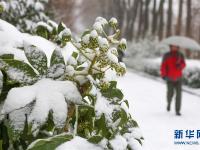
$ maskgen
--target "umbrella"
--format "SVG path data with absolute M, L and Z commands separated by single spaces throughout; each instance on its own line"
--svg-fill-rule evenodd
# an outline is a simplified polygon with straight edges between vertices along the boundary
M 174 45 L 179 46 L 179 47 L 188 49 L 193 50 L 200 50 L 200 45 L 194 40 L 190 38 L 182 36 L 172 36 L 170 37 L 169 37 L 161 41 L 161 44 L 172 45 Z

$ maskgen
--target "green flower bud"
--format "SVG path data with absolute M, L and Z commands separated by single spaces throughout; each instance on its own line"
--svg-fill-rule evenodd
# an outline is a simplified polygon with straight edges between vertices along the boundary
M 109 25 L 114 28 L 116 28 L 118 26 L 118 22 L 116 18 L 115 19 L 114 17 L 109 20 Z
M 120 39 L 122 40 L 119 42 L 118 48 L 121 50 L 125 50 L 127 47 L 127 43 L 126 39 L 122 38 L 124 39 Z

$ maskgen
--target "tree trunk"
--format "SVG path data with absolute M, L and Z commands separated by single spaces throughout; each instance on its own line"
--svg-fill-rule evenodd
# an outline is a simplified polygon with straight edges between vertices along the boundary
M 134 0 L 134 2 L 132 6 L 133 7 L 128 8 L 130 9 L 129 14 L 128 16 L 131 18 L 128 18 L 129 22 L 129 24 L 127 25 L 129 25 L 127 29 L 127 35 L 128 33 L 127 38 L 127 40 L 131 41 L 133 39 L 134 33 L 134 26 L 137 14 L 138 5 L 140 0 Z
M 172 12 L 173 14 L 172 9 L 172 0 L 168 0 L 168 13 L 167 26 L 167 32 L 166 36 L 168 37 L 171 36 L 172 32 Z
M 181 35 L 182 27 L 182 19 L 183 5 L 183 0 L 179 0 L 179 12 L 176 26 L 176 35 Z
M 160 0 L 159 13 L 160 17 L 158 18 L 160 19 L 159 22 L 159 31 L 158 35 L 159 33 L 158 37 L 159 35 L 159 40 L 162 40 L 163 38 L 163 34 L 164 30 L 163 32 L 164 26 L 164 18 L 163 7 L 165 0 Z
M 191 35 L 191 19 L 192 21 L 191 9 L 192 1 L 191 0 L 187 0 L 187 13 L 186 26 L 186 36 L 191 37 L 192 33 Z
M 139 5 L 140 3 L 139 8 L 140 6 L 139 10 L 140 8 L 139 12 L 140 10 L 139 15 L 139 21 L 138 26 L 137 39 L 139 39 L 141 35 L 143 24 L 143 1 L 140 0 L 140 1 Z
M 144 25 L 143 34 L 143 38 L 144 38 L 148 31 L 149 27 L 149 6 L 150 0 L 145 0 L 145 7 L 144 20 Z
M 152 15 L 153 15 L 152 26 L 152 34 L 155 35 L 157 27 L 157 11 L 156 13 L 157 0 L 154 0 L 153 6 L 153 10 Z

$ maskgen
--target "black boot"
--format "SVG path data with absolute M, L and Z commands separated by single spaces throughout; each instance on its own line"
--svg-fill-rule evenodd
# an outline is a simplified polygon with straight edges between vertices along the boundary
M 181 116 L 181 113 L 180 112 L 176 112 L 177 117 L 178 116 Z
M 167 111 L 170 111 L 170 104 L 168 103 L 167 107 Z

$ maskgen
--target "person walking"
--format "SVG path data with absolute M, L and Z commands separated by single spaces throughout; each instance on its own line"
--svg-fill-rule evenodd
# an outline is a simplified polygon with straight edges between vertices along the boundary
M 175 107 L 176 115 L 180 116 L 181 114 L 180 112 L 181 108 L 182 90 L 182 72 L 183 70 L 186 66 L 185 60 L 183 54 L 179 51 L 179 47 L 175 45 L 170 45 L 170 51 L 165 54 L 164 54 L 160 70 L 161 72 L 161 77 L 166 81 L 167 85 L 167 111 L 170 111 L 171 104 L 173 96 L 175 95 L 174 93 L 176 92 L 176 98 Z

